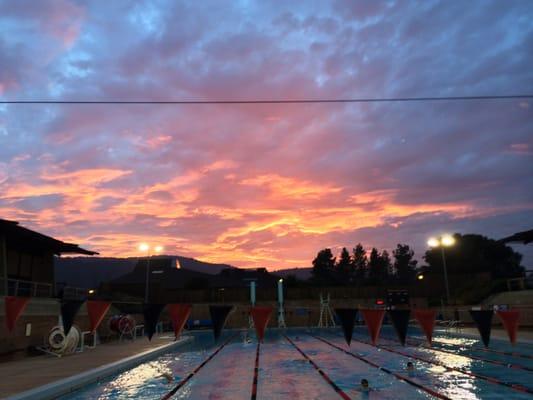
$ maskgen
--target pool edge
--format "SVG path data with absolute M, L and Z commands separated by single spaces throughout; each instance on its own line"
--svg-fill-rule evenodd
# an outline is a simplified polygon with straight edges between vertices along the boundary
M 178 340 L 119 360 L 111 363 L 105 364 L 99 367 L 65 378 L 21 392 L 5 398 L 7 400 L 30 400 L 38 398 L 44 400 L 50 400 L 74 391 L 84 386 L 98 381 L 147 361 L 194 340 L 192 336 L 187 336 Z

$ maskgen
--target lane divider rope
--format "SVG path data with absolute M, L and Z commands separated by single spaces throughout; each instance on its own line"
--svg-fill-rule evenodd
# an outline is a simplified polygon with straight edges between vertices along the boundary
M 334 344 L 318 336 L 309 335 L 318 340 L 359 360 L 365 363 L 381 370 L 393 376 L 399 380 L 403 381 L 413 386 L 426 392 L 434 397 L 445 400 L 452 400 L 451 398 L 432 389 L 418 383 L 404 376 L 379 365 L 363 357 L 351 352 L 346 350 L 341 347 Z
M 339 395 L 339 396 L 345 400 L 352 400 L 340 387 L 336 385 L 326 373 L 304 352 L 290 339 L 285 335 L 283 335 L 286 340 L 310 363 L 317 371 L 322 377 Z
M 256 400 L 257 398 L 257 390 L 258 376 L 259 364 L 260 346 L 260 342 L 258 342 L 256 352 L 255 362 L 254 371 L 253 382 L 252 389 L 251 400 Z
M 431 347 L 426 345 L 417 345 L 423 348 L 453 355 L 460 356 L 474 360 L 480 361 L 502 366 L 508 368 L 523 370 L 533 372 L 533 368 L 521 365 L 508 363 L 501 361 L 488 359 L 472 355 L 468 355 L 460 353 L 454 353 L 453 351 L 440 348 Z M 413 346 L 417 346 L 415 342 L 408 343 Z
M 491 349 L 484 348 L 480 347 L 473 347 L 469 350 L 476 351 L 480 351 L 492 353 L 519 358 L 529 359 L 533 359 L 533 355 L 529 355 L 521 353 L 513 352 L 502 351 Z M 410 340 L 414 346 L 415 342 L 422 343 L 425 341 L 422 339 L 418 339 L 414 338 Z M 428 347 L 426 348 L 432 348 L 433 350 L 433 347 L 426 346 Z M 434 340 L 434 342 L 438 342 Z
M 190 373 L 183 379 L 169 392 L 160 399 L 165 400 L 169 399 L 181 388 L 211 360 L 234 338 L 237 336 L 237 333 L 233 335 L 220 346 L 208 357 Z
M 451 367 L 443 363 L 438 361 L 425 359 L 421 357 L 406 353 L 381 346 L 375 346 L 386 351 L 431 364 L 443 367 L 448 371 L 452 371 L 459 372 L 463 374 L 467 375 L 492 383 L 508 387 L 513 390 L 518 391 L 524 393 L 528 393 L 533 394 L 533 389 L 524 386 L 519 384 L 515 384 L 503 381 L 497 378 L 492 377 L 468 371 L 467 371 L 462 368 Z M 367 342 L 355 339 L 351 339 L 354 341 L 371 346 L 373 346 L 370 342 Z

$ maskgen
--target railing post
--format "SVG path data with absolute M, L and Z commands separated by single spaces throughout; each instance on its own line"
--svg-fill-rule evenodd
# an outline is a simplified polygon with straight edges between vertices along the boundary
M 8 277 L 7 268 L 8 270 L 7 261 L 7 253 L 6 238 L 3 234 L 0 238 L 0 280 L 2 280 L 2 284 L 0 287 L 0 295 L 8 295 Z
M 14 295 L 15 297 L 18 296 L 18 292 L 19 282 L 18 280 L 15 280 L 15 286 Z

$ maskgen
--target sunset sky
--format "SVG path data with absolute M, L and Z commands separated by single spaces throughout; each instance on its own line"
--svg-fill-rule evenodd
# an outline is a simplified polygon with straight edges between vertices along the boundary
M 288 268 L 309 266 L 319 248 L 353 247 L 357 243 L 391 250 L 399 242 L 411 244 L 420 258 L 428 236 L 448 232 L 481 233 L 495 239 L 533 227 L 533 104 L 527 99 L 509 100 L 391 103 L 259 105 L 0 105 L 0 217 L 111 256 L 135 256 L 139 241 L 165 245 L 166 252 L 244 267 Z M 0 0 L 0 100 L 205 100 L 312 99 L 529 94 L 533 93 L 533 8 L 530 1 L 217 1 L 20 1 Z M 533 247 L 515 247 L 526 255 L 525 264 L 533 267 Z

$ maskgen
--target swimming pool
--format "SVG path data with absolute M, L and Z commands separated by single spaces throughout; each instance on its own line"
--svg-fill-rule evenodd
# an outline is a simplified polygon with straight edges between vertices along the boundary
M 264 342 L 259 347 L 255 341 L 245 343 L 241 331 L 226 331 L 217 344 L 213 343 L 211 331 L 193 332 L 194 342 L 174 353 L 170 353 L 105 380 L 61 397 L 60 400 L 105 399 L 160 399 L 172 392 L 172 399 L 428 399 L 434 398 L 453 399 L 531 399 L 533 390 L 533 345 L 527 344 L 512 345 L 495 339 L 491 343 L 491 351 L 484 350 L 478 339 L 436 332 L 432 350 L 426 347 L 421 333 L 414 328 L 410 329 L 410 340 L 405 347 L 398 344 L 392 328 L 384 327 L 377 347 L 368 344 L 367 327 L 356 327 L 352 344 L 347 346 L 339 329 L 302 329 L 268 330 Z M 360 382 L 363 378 L 369 381 L 371 390 L 367 393 L 360 391 Z M 407 373 L 406 364 L 409 360 L 415 364 L 415 372 Z M 163 376 L 167 371 L 175 378 L 171 383 Z

